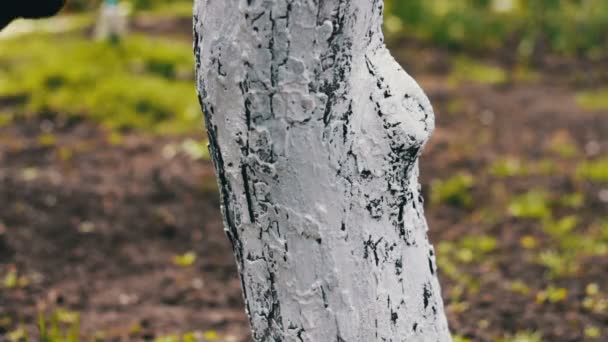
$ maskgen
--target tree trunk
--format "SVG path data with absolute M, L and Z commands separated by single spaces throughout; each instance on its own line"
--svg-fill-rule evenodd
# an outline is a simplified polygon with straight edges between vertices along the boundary
M 392 57 L 384 45 L 381 29 L 383 0 L 197 0 L 195 7 L 195 49 L 199 97 L 205 114 L 211 152 L 218 178 L 226 230 L 233 246 L 241 277 L 243 291 L 255 341 L 365 342 L 370 341 L 450 341 L 437 277 L 434 251 L 428 240 L 418 175 L 418 158 L 434 127 L 434 115 L 429 101 L 417 84 Z

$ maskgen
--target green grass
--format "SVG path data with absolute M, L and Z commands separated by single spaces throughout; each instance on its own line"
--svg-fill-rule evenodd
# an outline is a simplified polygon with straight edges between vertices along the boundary
M 77 312 L 64 309 L 58 309 L 49 314 L 40 313 L 38 317 L 37 327 L 38 333 L 38 339 L 34 339 L 23 326 L 19 326 L 9 332 L 4 336 L 11 342 L 73 342 L 90 341 L 95 342 L 114 341 L 118 339 L 122 340 L 125 335 L 121 333 L 115 334 L 107 334 L 103 332 L 99 332 L 88 338 L 84 338 L 80 327 L 81 315 Z M 184 333 L 159 336 L 152 341 L 157 342 L 201 342 L 224 341 L 237 341 L 233 336 L 226 336 L 223 339 L 218 332 L 214 330 L 207 330 L 203 331 L 196 331 Z M 134 338 L 141 333 L 141 326 L 137 325 L 132 327 L 128 334 Z
M 474 293 L 478 291 L 481 280 L 479 277 L 475 277 L 462 270 L 462 266 L 474 264 L 478 265 L 483 264 L 487 265 L 493 262 L 490 255 L 496 251 L 498 247 L 498 241 L 494 237 L 487 235 L 466 235 L 459 239 L 454 241 L 442 241 L 437 244 L 437 263 L 441 273 L 457 283 L 456 289 L 460 289 L 456 293 L 451 295 L 456 302 L 464 290 Z
M 193 1 L 176 1 L 174 2 L 170 2 L 159 4 L 147 9 L 143 10 L 141 13 L 148 15 L 160 16 L 169 17 L 185 17 L 190 18 L 193 14 Z
M 532 1 L 510 0 L 501 1 L 479 0 L 465 0 L 461 1 L 445 0 L 387 0 L 387 32 L 391 33 L 398 30 L 431 42 L 435 45 L 479 51 L 498 50 L 510 42 L 519 58 L 529 58 L 541 45 L 555 53 L 573 55 L 584 55 L 590 58 L 598 58 L 608 54 L 605 43 L 605 33 L 608 28 L 608 2 L 601 0 L 576 1 L 568 0 L 542 0 Z
M 549 194 L 541 189 L 534 189 L 524 194 L 514 197 L 511 201 L 508 208 L 511 215 L 518 218 L 541 219 L 546 219 L 551 217 L 551 199 Z
M 608 158 L 601 159 L 592 161 L 585 161 L 579 164 L 576 171 L 576 178 L 581 179 L 588 180 L 588 181 L 605 183 L 608 182 Z
M 438 204 L 443 203 L 452 205 L 458 207 L 469 208 L 473 203 L 473 199 L 471 194 L 471 190 L 474 184 L 474 179 L 470 174 L 462 172 L 450 178 L 444 180 L 440 179 L 433 180 L 431 184 L 431 204 Z
M 501 178 L 534 176 L 539 175 L 549 175 L 554 174 L 560 170 L 553 159 L 547 159 L 535 161 L 529 160 L 520 160 L 519 158 L 507 156 L 496 160 L 489 166 L 489 174 L 495 177 Z
M 482 62 L 461 56 L 455 59 L 452 63 L 452 71 L 450 77 L 450 81 L 457 83 L 464 81 L 468 81 L 478 83 L 491 85 L 503 83 L 507 81 L 507 75 L 504 69 L 496 66 L 485 64 Z
M 603 89 L 588 91 L 579 92 L 576 96 L 576 101 L 579 106 L 586 110 L 594 111 L 595 110 L 608 110 L 608 87 Z
M 39 115 L 84 116 L 113 129 L 140 129 L 160 134 L 192 132 L 201 129 L 202 116 L 196 99 L 191 44 L 134 35 L 117 44 L 92 41 L 78 35 L 65 35 L 59 36 L 46 34 L 42 35 L 31 35 L 3 41 L 0 53 L 0 97 L 23 98 L 22 102 L 10 109 L 10 116 Z

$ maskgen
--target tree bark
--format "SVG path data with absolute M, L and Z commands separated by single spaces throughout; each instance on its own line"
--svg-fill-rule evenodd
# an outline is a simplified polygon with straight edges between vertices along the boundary
M 354 342 L 381 341 L 450 341 L 436 270 L 435 253 L 429 242 L 418 175 L 418 158 L 433 129 L 434 117 L 431 104 L 415 81 L 396 63 L 384 45 L 382 30 L 383 0 L 197 0 L 195 6 L 195 51 L 199 97 L 205 115 L 212 157 L 216 168 L 227 235 L 232 242 L 242 282 L 242 287 L 255 341 L 343 341 Z

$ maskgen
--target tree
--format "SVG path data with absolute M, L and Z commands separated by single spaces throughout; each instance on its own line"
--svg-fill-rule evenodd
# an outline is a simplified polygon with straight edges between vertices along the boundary
M 399 65 L 384 46 L 382 31 L 383 0 L 197 0 L 195 6 L 195 51 L 199 97 L 205 116 L 212 158 L 216 169 L 226 230 L 236 255 L 246 305 L 255 341 L 450 341 L 436 272 L 435 253 L 428 241 L 420 187 L 418 181 L 418 158 L 434 127 L 433 110 L 427 98 L 416 83 Z

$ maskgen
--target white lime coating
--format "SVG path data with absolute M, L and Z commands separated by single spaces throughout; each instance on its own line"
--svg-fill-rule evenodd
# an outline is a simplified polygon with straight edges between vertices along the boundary
M 207 123 L 211 152 L 218 176 L 226 231 L 233 245 L 242 281 L 244 295 L 255 341 L 357 342 L 378 341 L 450 341 L 436 270 L 434 251 L 428 240 L 418 177 L 418 158 L 434 127 L 434 117 L 431 105 L 421 89 L 391 56 L 384 45 L 381 31 L 383 0 L 197 0 L 195 7 L 195 49 L 199 95 Z

